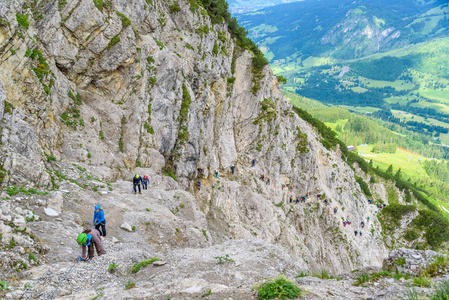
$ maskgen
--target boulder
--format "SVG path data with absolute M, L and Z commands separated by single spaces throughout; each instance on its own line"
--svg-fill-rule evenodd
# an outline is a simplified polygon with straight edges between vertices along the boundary
M 125 223 L 127 222 L 123 223 L 120 227 L 126 231 L 131 232 L 133 231 L 131 226 L 127 223 Z
M 51 197 L 48 200 L 47 204 L 47 208 L 50 208 L 57 212 L 59 214 L 61 213 L 63 205 L 63 196 L 61 192 L 57 191 L 58 192 L 53 193 Z
M 156 266 L 162 266 L 168 263 L 165 261 L 155 261 L 154 263 L 153 261 L 153 266 L 154 266 L 158 267 Z
M 44 211 L 46 215 L 51 217 L 55 217 L 59 216 L 58 211 L 57 213 L 54 209 L 50 208 L 44 208 Z
M 24 230 L 26 228 L 26 224 L 25 220 L 23 216 L 18 215 L 14 220 L 13 223 L 19 230 Z

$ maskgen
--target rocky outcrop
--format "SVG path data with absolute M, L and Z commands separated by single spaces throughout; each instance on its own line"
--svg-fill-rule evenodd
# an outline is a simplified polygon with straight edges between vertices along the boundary
M 389 269 L 396 270 L 402 273 L 413 275 L 419 275 L 419 273 L 435 260 L 437 256 L 446 257 L 446 255 L 441 253 L 436 252 L 431 250 L 418 250 L 401 248 L 391 252 L 388 256 L 384 261 L 383 266 L 385 269 Z M 449 270 L 444 270 L 446 274 Z

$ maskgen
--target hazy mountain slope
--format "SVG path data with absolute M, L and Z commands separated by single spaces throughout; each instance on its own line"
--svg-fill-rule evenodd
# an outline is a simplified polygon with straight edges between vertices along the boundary
M 338 59 L 342 58 L 346 59 L 360 57 L 380 51 L 384 51 L 427 40 L 432 37 L 447 36 L 448 32 L 446 15 L 449 11 L 446 1 L 440 1 L 423 3 L 410 0 L 396 1 L 366 1 L 362 0 L 354 1 L 343 1 L 327 0 L 321 1 L 309 0 L 295 3 L 286 4 L 264 9 L 256 13 L 237 15 L 238 20 L 249 32 L 252 38 L 260 45 L 267 47 L 267 52 L 272 52 L 273 60 L 284 59 L 291 56 L 303 60 L 310 56 L 328 56 Z

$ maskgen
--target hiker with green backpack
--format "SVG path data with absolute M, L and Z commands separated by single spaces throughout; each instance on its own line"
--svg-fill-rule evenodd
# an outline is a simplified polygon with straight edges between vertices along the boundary
M 100 233 L 98 230 L 89 228 L 78 235 L 77 240 L 78 244 L 82 246 L 82 256 L 79 258 L 82 260 L 89 260 L 93 258 L 95 253 L 94 252 L 94 247 L 98 256 L 106 254 L 106 252 L 101 242 L 100 237 Z M 87 257 L 86 254 L 86 249 L 87 251 Z

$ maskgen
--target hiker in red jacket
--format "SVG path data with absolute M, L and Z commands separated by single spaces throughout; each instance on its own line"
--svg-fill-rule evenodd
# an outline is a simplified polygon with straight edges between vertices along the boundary
M 142 187 L 144 190 L 148 190 L 147 189 L 149 183 L 149 179 L 147 175 L 145 175 L 142 181 Z

